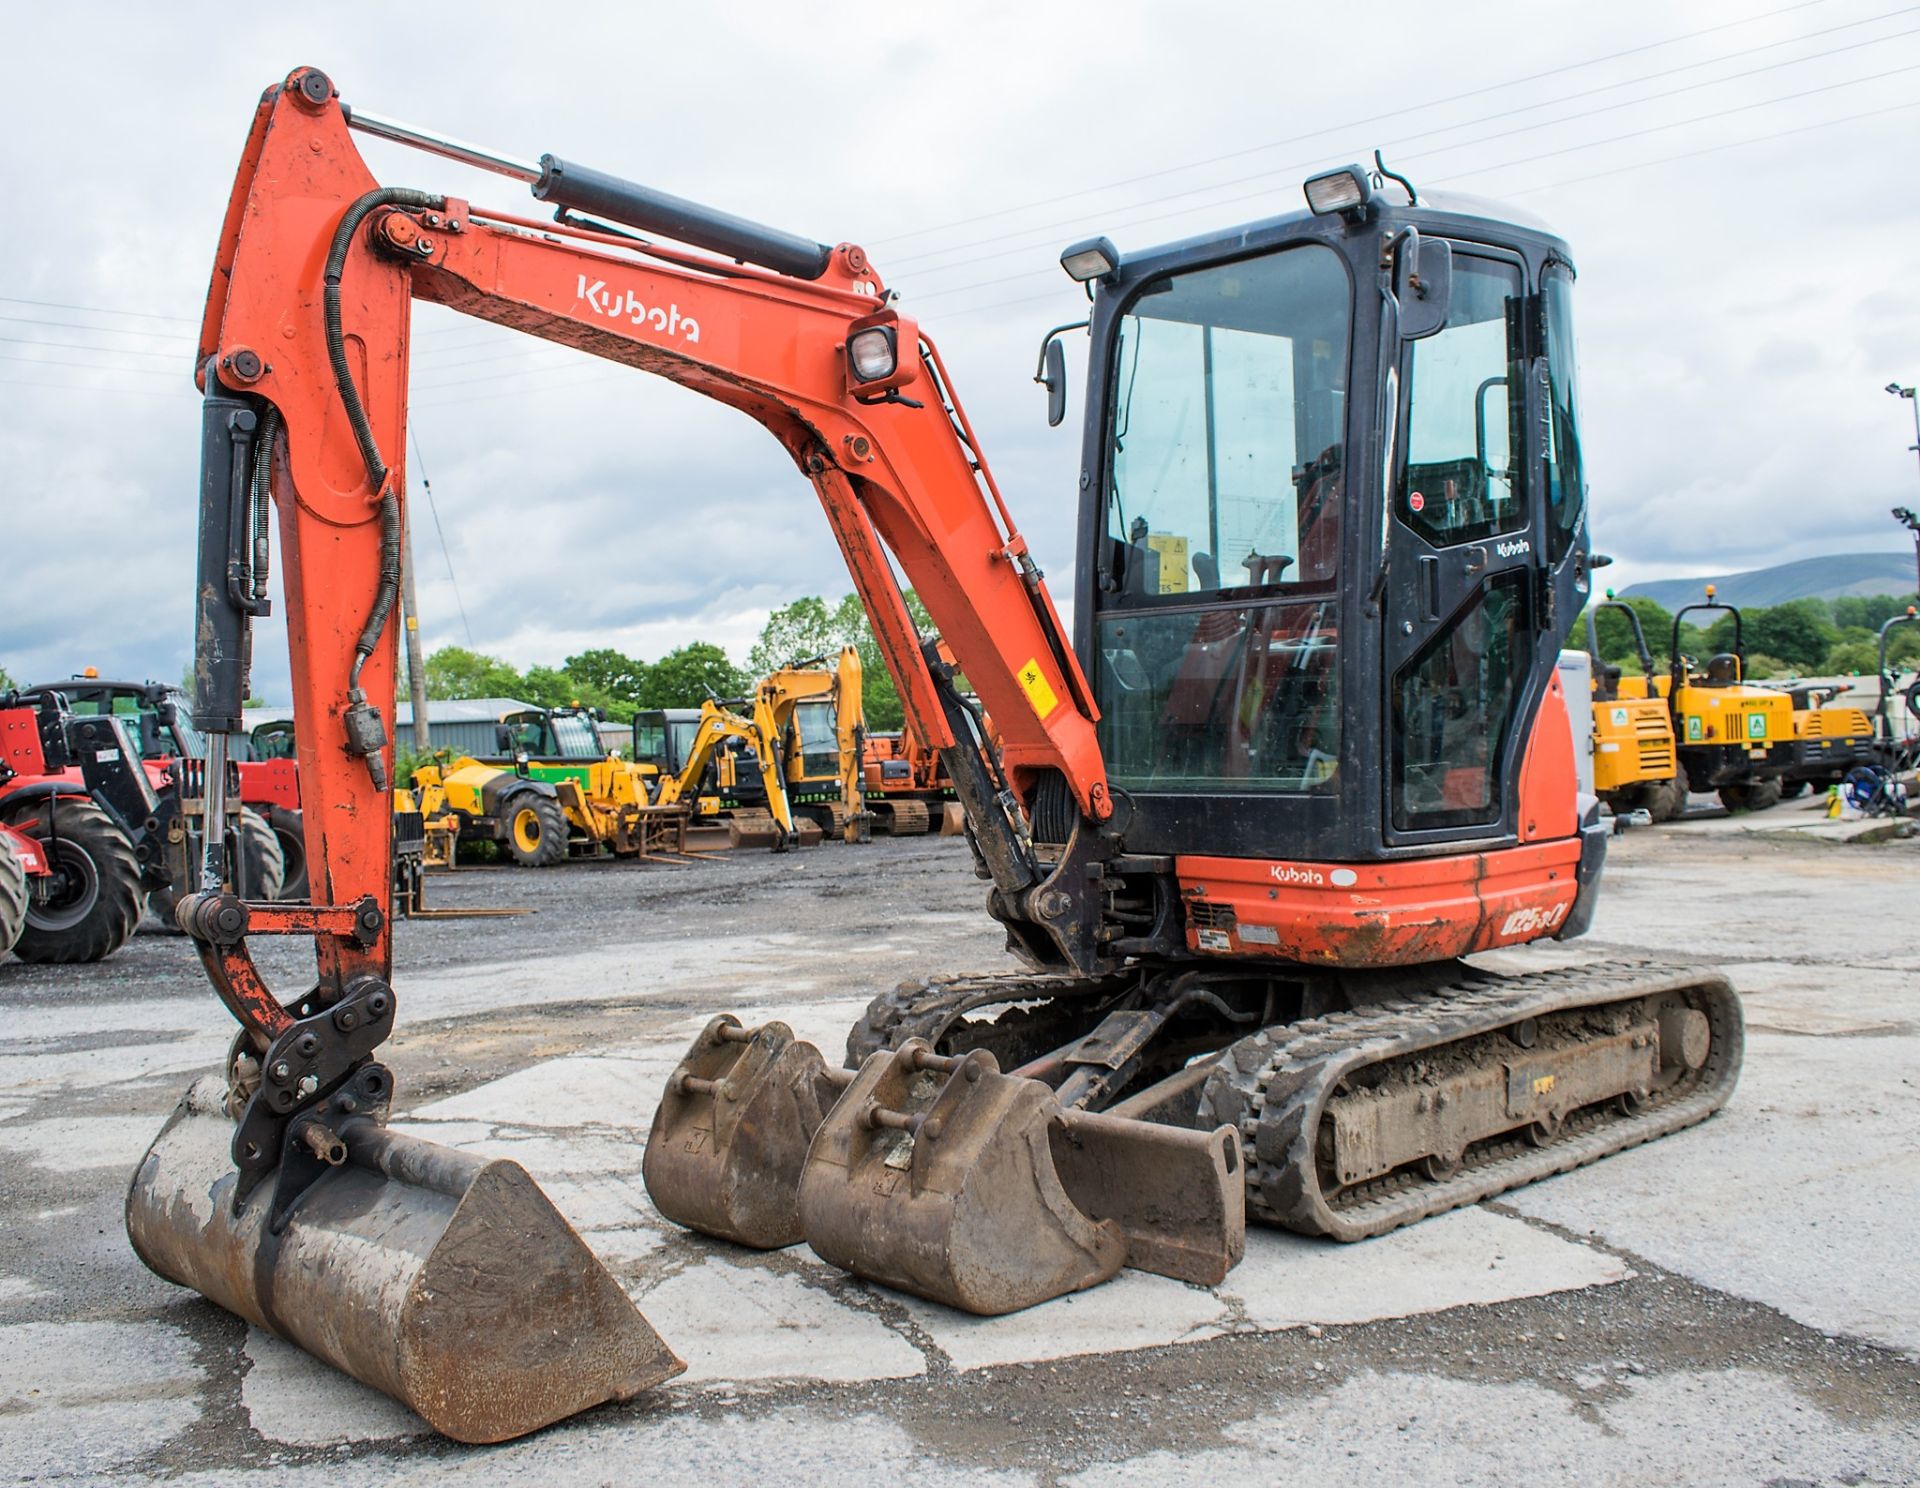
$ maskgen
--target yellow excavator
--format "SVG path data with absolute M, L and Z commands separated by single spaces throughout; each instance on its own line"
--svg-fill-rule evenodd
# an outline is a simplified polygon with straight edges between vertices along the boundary
M 727 812 L 726 824 L 732 846 L 763 846 L 779 852 L 820 842 L 820 829 L 812 821 L 797 822 L 787 796 L 780 763 L 779 732 L 760 720 L 743 717 L 711 699 L 698 709 L 683 754 L 674 748 L 675 726 L 686 722 L 667 715 L 683 710 L 650 710 L 635 716 L 635 754 L 662 766 L 649 795 L 654 807 L 684 806 L 689 813 L 707 817 L 717 815 L 720 799 L 738 794 L 743 783 L 739 757 L 750 751 L 757 765 L 764 807 L 742 807 Z M 715 794 L 704 793 L 713 767 Z M 745 748 L 729 749 L 730 740 Z
M 755 690 L 754 713 L 757 726 L 779 742 L 785 789 L 795 816 L 813 819 L 828 835 L 850 844 L 870 841 L 874 814 L 865 805 L 862 764 L 866 734 L 862 699 L 863 673 L 857 648 L 845 645 L 829 670 L 824 656 L 797 662 L 767 675 Z

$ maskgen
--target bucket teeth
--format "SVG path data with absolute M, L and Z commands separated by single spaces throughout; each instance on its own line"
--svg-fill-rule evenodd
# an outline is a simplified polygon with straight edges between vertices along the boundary
M 511 1161 L 490 1161 L 363 1122 L 344 1133 L 348 1160 L 311 1184 L 278 1234 L 270 1233 L 271 1181 L 234 1205 L 233 1122 L 224 1112 L 225 1085 L 209 1077 L 190 1090 L 142 1160 L 127 1197 L 127 1228 L 136 1252 L 149 1268 L 397 1399 L 454 1440 L 481 1444 L 518 1437 L 602 1402 L 627 1400 L 685 1368 L 524 1169 Z
M 786 1023 L 772 1022 L 750 1031 L 728 1014 L 709 1022 L 674 1072 L 651 1126 L 643 1160 L 643 1176 L 651 1199 L 664 1216 L 689 1228 L 764 1250 L 792 1245 L 803 1239 L 798 1208 L 798 1188 L 809 1145 L 837 1091 L 818 1048 L 796 1039 Z

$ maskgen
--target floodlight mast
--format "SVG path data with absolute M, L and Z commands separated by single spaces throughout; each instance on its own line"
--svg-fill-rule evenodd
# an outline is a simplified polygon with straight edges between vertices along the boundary
M 1916 398 L 1916 386 L 1904 386 L 1896 382 L 1889 382 L 1884 390 L 1890 394 L 1908 401 L 1913 411 L 1915 423 L 1915 443 L 1911 448 L 1920 460 L 1920 398 Z M 1911 509 L 1904 507 L 1895 507 L 1891 514 L 1913 533 L 1915 545 L 1916 571 L 1916 593 L 1920 595 L 1920 518 Z

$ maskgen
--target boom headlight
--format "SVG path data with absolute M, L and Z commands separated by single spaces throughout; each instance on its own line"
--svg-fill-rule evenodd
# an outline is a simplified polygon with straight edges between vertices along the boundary
M 862 383 L 881 381 L 893 375 L 898 363 L 897 333 L 893 326 L 874 326 L 850 336 L 847 345 L 849 364 L 855 379 Z
M 889 305 L 846 325 L 844 374 L 849 395 L 861 403 L 890 402 L 911 402 L 901 396 L 900 389 L 916 381 L 919 369 L 919 333 L 915 322 L 902 316 Z
M 1364 218 L 1371 206 L 1374 193 L 1371 181 L 1361 166 L 1353 165 L 1311 177 L 1304 182 L 1303 188 L 1310 210 L 1317 215 L 1339 214 L 1353 220 Z

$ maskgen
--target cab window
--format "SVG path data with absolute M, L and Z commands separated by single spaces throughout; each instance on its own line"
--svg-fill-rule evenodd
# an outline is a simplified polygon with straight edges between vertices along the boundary
M 1518 264 L 1457 253 L 1448 322 L 1438 334 L 1412 344 L 1407 382 L 1407 449 L 1397 497 L 1399 518 L 1436 548 L 1474 542 L 1526 526 L 1521 433 L 1524 426 L 1524 284 Z

